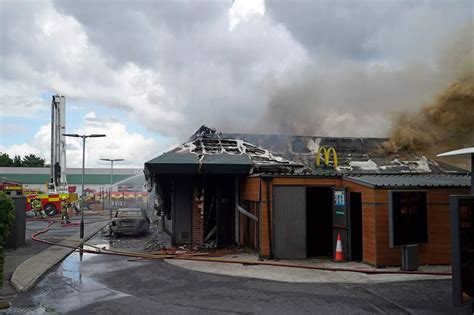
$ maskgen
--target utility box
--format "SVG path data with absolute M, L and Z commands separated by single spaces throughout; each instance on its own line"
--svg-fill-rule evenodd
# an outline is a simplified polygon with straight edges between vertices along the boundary
M 415 271 L 418 269 L 419 265 L 418 261 L 419 255 L 418 250 L 418 246 L 419 245 L 416 244 L 412 245 L 408 245 L 402 246 L 402 270 L 407 271 Z
M 9 236 L 6 241 L 6 248 L 11 248 L 16 249 L 16 248 L 25 244 L 26 222 L 26 209 L 27 201 L 25 196 L 11 196 L 14 204 L 14 212 L 15 218 L 12 225 Z

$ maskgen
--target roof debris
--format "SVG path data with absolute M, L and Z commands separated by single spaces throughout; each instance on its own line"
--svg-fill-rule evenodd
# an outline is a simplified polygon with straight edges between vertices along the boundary
M 387 139 L 381 138 L 324 137 L 281 135 L 264 135 L 223 133 L 222 137 L 244 140 L 264 148 L 283 158 L 304 164 L 314 175 L 341 174 L 371 174 L 430 173 L 440 174 L 445 173 L 456 173 L 465 174 L 470 172 L 441 162 L 429 159 L 422 155 L 414 153 L 403 155 L 394 154 L 390 155 L 379 148 Z M 320 147 L 333 147 L 337 154 L 339 167 L 317 167 L 314 162 Z M 320 155 L 321 161 L 324 161 L 324 156 L 321 151 Z
M 276 155 L 267 150 L 243 140 L 225 137 L 214 129 L 202 126 L 195 132 L 188 142 L 171 151 L 176 154 L 191 153 L 197 155 L 201 164 L 206 156 L 213 155 L 218 159 L 220 155 L 243 155 L 248 157 L 253 164 L 252 170 L 249 173 L 288 173 L 295 174 L 308 172 L 303 164 L 286 159 Z

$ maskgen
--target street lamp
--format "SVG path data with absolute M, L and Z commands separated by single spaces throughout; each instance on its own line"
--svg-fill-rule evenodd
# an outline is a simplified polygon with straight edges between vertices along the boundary
M 471 194 L 474 194 L 474 176 L 472 175 L 474 172 L 474 147 L 468 147 L 466 148 L 460 149 L 443 153 L 437 155 L 437 157 L 446 157 L 464 155 L 470 155 L 471 161 Z
M 111 197 L 113 182 L 113 166 L 114 162 L 119 161 L 124 161 L 124 159 L 113 159 L 103 158 L 99 160 L 106 161 L 110 161 L 111 163 L 111 169 L 110 184 L 110 188 L 109 203 L 110 215 L 110 219 L 112 219 L 112 212 L 111 201 Z
M 83 150 L 82 163 L 82 180 L 81 201 L 81 212 L 80 231 L 80 238 L 83 239 L 84 237 L 84 183 L 85 161 L 85 142 L 86 138 L 105 137 L 107 136 L 103 134 L 78 135 L 80 134 L 63 134 L 63 136 L 67 137 L 71 137 L 82 138 L 83 142 L 83 147 L 82 145 Z

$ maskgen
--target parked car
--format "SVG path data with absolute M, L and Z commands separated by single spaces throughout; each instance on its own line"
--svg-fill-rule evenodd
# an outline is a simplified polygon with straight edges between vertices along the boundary
M 138 208 L 121 208 L 116 211 L 110 224 L 110 235 L 112 234 L 116 235 L 123 234 L 132 234 L 136 235 L 145 234 L 148 232 L 150 224 L 150 220 L 145 210 Z

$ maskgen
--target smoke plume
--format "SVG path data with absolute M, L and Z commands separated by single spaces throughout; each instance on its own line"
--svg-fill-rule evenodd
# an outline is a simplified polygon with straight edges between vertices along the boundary
M 417 152 L 431 157 L 443 151 L 474 145 L 474 40 L 473 23 L 469 23 L 455 34 L 438 45 L 440 53 L 436 59 L 426 62 L 416 58 L 401 67 L 381 64 L 369 67 L 363 64 L 355 62 L 319 65 L 313 64 L 301 71 L 288 72 L 287 77 L 269 80 L 265 88 L 267 99 L 267 105 L 257 128 L 262 132 L 323 136 L 389 137 L 382 150 L 389 154 L 399 154 Z M 458 164 L 465 168 L 466 164 Z
M 390 153 L 400 153 L 414 151 L 431 155 L 448 150 L 470 146 L 474 145 L 474 76 L 470 75 L 454 82 L 444 91 L 438 97 L 434 103 L 425 107 L 412 117 L 401 116 L 389 139 L 383 146 L 386 151 Z
M 464 29 L 441 58 L 441 64 L 446 68 L 445 72 L 450 72 L 459 78 L 452 82 L 439 94 L 435 100 L 412 116 L 403 115 L 399 116 L 394 126 L 388 141 L 383 144 L 383 148 L 386 152 L 401 154 L 415 151 L 433 157 L 437 154 L 450 150 L 474 146 L 474 39 L 471 25 Z M 448 161 L 464 168 L 470 167 L 467 159 L 458 159 Z

